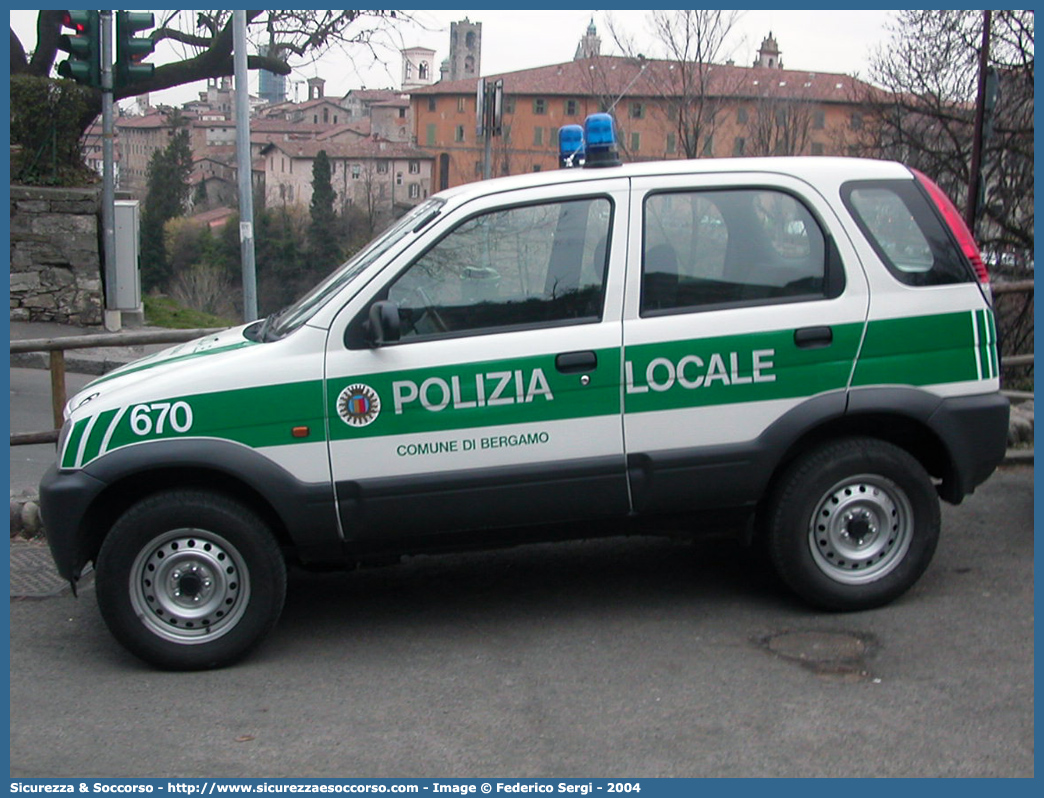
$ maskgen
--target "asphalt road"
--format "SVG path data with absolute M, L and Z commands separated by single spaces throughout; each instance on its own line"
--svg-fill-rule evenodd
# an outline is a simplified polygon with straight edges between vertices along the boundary
M 959 508 L 944 506 L 944 534 L 933 565 L 912 592 L 883 610 L 850 614 L 813 613 L 784 593 L 756 556 L 727 543 L 687 545 L 652 538 L 534 546 L 489 553 L 416 558 L 398 566 L 346 574 L 293 574 L 283 619 L 261 650 L 236 667 L 208 673 L 173 674 L 147 669 L 119 648 L 102 625 L 90 586 L 79 595 L 11 602 L 11 777 L 458 777 L 937 776 L 972 777 L 1033 776 L 1033 468 L 1004 468 Z
M 11 368 L 10 373 L 10 431 L 20 433 L 45 431 L 53 428 L 49 370 L 26 368 Z M 55 444 L 38 444 L 40 445 L 10 447 L 10 474 L 12 495 L 26 492 L 35 493 L 40 479 L 46 470 L 55 460 Z M 70 396 L 96 377 L 71 372 L 66 374 L 66 387 Z

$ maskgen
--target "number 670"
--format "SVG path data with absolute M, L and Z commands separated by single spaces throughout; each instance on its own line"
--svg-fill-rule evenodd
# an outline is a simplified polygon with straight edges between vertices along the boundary
M 160 402 L 149 404 L 140 404 L 133 407 L 130 416 L 130 425 L 133 432 L 139 436 L 146 436 L 154 431 L 158 435 L 163 434 L 167 423 L 174 432 L 185 433 L 192 427 L 193 419 L 191 407 L 184 401 L 171 402 Z

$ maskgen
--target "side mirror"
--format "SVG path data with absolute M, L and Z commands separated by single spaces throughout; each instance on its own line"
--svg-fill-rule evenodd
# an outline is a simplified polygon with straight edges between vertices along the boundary
M 387 343 L 397 342 L 400 338 L 401 330 L 399 310 L 395 303 L 386 300 L 376 302 L 369 308 L 367 327 L 368 338 L 371 346 L 377 347 Z

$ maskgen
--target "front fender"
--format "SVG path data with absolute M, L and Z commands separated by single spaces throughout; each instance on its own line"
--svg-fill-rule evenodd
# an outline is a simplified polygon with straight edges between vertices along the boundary
M 189 482 L 201 486 L 235 485 L 265 504 L 278 519 L 291 545 L 300 552 L 339 549 L 341 540 L 332 483 L 304 483 L 280 465 L 245 445 L 214 439 L 179 439 L 148 442 L 116 450 L 94 461 L 80 471 L 61 471 L 52 466 L 40 485 L 41 513 L 52 554 L 61 577 L 75 582 L 86 563 L 92 560 L 107 529 L 97 530 L 97 526 L 111 521 L 103 509 L 116 501 L 124 505 L 136 498 L 131 493 Z

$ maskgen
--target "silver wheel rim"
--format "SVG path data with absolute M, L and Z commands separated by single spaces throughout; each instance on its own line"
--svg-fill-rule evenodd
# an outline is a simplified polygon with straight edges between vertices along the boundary
M 130 575 L 130 596 L 135 612 L 146 627 L 163 639 L 181 644 L 193 644 L 209 642 L 231 631 L 243 616 L 249 602 L 250 586 L 248 571 L 238 550 L 220 535 L 200 529 L 180 528 L 159 536 L 142 549 L 133 563 Z
M 908 551 L 914 531 L 914 513 L 906 493 L 895 483 L 879 475 L 864 474 L 847 478 L 833 486 L 818 503 L 809 525 L 809 544 L 813 560 L 821 571 L 833 580 L 845 584 L 864 584 L 880 579 L 897 567 Z

